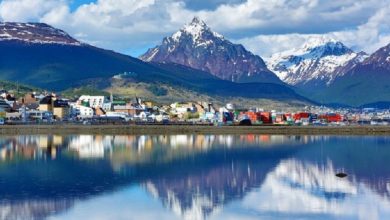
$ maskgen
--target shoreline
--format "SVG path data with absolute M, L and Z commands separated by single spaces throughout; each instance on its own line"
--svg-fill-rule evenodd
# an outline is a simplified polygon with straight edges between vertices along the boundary
M 323 127 L 311 126 L 219 126 L 221 127 L 213 126 L 183 125 L 4 125 L 0 127 L 0 135 L 13 135 L 54 134 L 59 135 L 64 134 L 68 135 L 75 134 L 92 134 L 115 135 L 162 135 L 185 134 L 228 134 L 232 135 L 237 134 L 258 134 L 281 135 L 390 135 L 390 126 L 347 126 L 337 127 L 327 126 Z

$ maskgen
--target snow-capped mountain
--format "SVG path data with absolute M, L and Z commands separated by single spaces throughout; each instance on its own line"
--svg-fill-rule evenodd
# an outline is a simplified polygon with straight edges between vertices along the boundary
M 153 48 L 148 50 L 145 54 L 140 57 L 143 60 L 148 62 L 169 63 L 175 63 L 208 72 L 222 79 L 237 82 L 265 82 L 282 83 L 275 74 L 270 71 L 261 57 L 253 54 L 245 49 L 242 45 L 234 44 L 226 39 L 221 35 L 213 31 L 202 21 L 195 17 L 190 24 L 185 25 L 182 29 L 175 33 L 170 37 L 164 38 L 162 44 Z
M 20 41 L 29 43 L 46 44 L 53 44 L 76 45 L 81 45 L 81 43 L 73 38 L 63 31 L 55 28 L 43 23 L 27 23 L 5 22 L 0 22 L 0 41 Z
M 307 42 L 302 48 L 289 50 L 287 51 L 275 54 L 268 60 L 268 67 L 277 74 L 279 78 L 290 85 L 310 87 L 311 86 L 328 85 L 332 83 L 336 78 L 341 76 L 358 63 L 363 61 L 367 56 L 364 52 L 358 53 L 355 52 L 340 42 L 330 39 L 324 38 L 312 39 Z

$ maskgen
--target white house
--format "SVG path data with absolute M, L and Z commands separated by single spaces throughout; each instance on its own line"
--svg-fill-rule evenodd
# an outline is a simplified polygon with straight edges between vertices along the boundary
M 95 96 L 84 95 L 80 96 L 78 101 L 81 106 L 82 101 L 83 102 L 87 102 L 89 103 L 89 107 L 96 108 L 101 108 L 103 109 L 105 101 L 105 97 L 103 96 Z
M 93 108 L 84 106 L 77 103 L 70 103 L 70 104 L 72 111 L 73 114 L 76 115 L 81 118 L 92 118 L 94 116 L 94 112 Z

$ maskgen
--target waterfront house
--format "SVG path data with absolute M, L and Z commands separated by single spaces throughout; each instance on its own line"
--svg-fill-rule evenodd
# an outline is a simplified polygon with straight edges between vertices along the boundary
M 83 102 L 84 103 L 88 103 L 88 106 L 94 108 L 103 108 L 104 100 L 105 102 L 105 97 L 103 96 L 97 96 L 83 95 L 79 97 L 78 101 L 81 106 Z
M 55 100 L 54 99 L 53 106 L 53 115 L 58 119 L 64 119 L 69 117 L 70 113 L 70 107 L 67 101 L 59 99 Z
M 63 119 L 68 117 L 70 113 L 70 108 L 68 102 L 65 100 L 59 99 L 58 100 L 56 96 L 52 95 L 49 95 L 40 100 L 39 105 L 39 111 L 44 112 L 49 112 L 53 113 L 54 117 L 59 119 Z
M 19 102 L 23 104 L 26 104 L 37 103 L 37 99 L 35 95 L 36 94 L 30 93 L 26 94 L 25 95 L 25 96 L 19 99 Z
M 40 100 L 39 105 L 39 111 L 51 111 L 52 113 L 53 109 L 53 96 L 49 95 L 50 96 L 47 96 Z
M 114 105 L 113 108 L 114 112 L 123 113 L 124 113 L 128 114 L 132 116 L 137 115 L 144 110 L 143 108 L 137 105 L 127 104 L 125 105 Z
M 88 106 L 80 105 L 76 102 L 74 103 L 69 103 L 71 108 L 71 115 L 80 118 L 92 118 L 94 115 L 94 109 Z

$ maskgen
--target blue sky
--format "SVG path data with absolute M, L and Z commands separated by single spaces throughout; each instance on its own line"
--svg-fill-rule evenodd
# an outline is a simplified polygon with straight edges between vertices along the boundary
M 81 41 L 105 48 L 136 56 L 159 43 L 166 36 L 170 35 L 197 16 L 203 20 L 214 30 L 234 42 L 242 44 L 256 54 L 266 57 L 273 53 L 301 46 L 310 38 L 333 38 L 341 41 L 356 50 L 371 52 L 390 43 L 390 24 L 387 20 L 390 16 L 390 7 L 388 0 L 345 0 L 341 1 L 321 0 L 100 0 L 96 1 L 86 0 L 0 0 L 0 17 L 1 21 L 44 22 L 64 30 Z
M 97 2 L 93 0 L 74 0 L 70 2 L 70 7 L 72 11 L 76 10 L 78 7 L 84 4 L 87 4 L 93 2 Z

